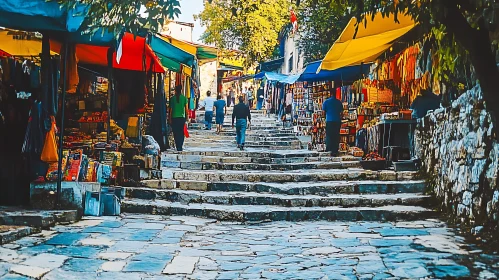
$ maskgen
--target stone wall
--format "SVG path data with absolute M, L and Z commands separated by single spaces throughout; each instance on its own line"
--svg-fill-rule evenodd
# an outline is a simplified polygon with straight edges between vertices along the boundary
M 499 157 L 499 143 L 494 139 L 493 124 L 490 114 L 486 112 L 482 92 L 478 86 L 461 96 L 453 102 L 451 107 L 437 110 L 420 121 L 416 129 L 415 144 L 416 153 L 422 161 L 422 173 L 428 181 L 428 191 L 434 194 L 440 203 L 441 209 L 448 214 L 453 221 L 459 224 L 469 232 L 485 238 L 499 237 L 499 190 L 498 181 Z M 493 104 L 497 109 L 498 104 Z

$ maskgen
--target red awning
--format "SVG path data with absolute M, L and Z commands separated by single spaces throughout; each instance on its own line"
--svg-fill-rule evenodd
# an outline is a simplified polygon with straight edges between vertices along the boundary
M 151 63 L 153 67 L 152 70 L 157 73 L 166 72 L 158 58 L 152 50 L 150 46 L 145 43 L 145 38 L 136 36 L 135 39 L 132 33 L 125 33 L 125 34 L 122 40 L 122 55 L 119 64 L 116 60 L 116 50 L 113 55 L 113 68 L 136 71 L 142 71 L 151 69 Z M 107 66 L 107 52 L 110 47 L 105 47 L 82 44 L 78 44 L 76 48 L 78 61 L 85 64 Z M 51 40 L 51 50 L 60 54 L 61 43 Z M 145 58 L 145 70 L 143 61 Z

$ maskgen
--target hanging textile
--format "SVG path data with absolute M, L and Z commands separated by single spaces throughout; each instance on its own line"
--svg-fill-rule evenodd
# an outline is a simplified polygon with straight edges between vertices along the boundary
M 150 130 L 151 134 L 160 146 L 161 150 L 169 148 L 168 142 L 165 142 L 165 136 L 167 136 L 167 119 L 166 100 L 164 84 L 164 78 L 163 74 L 158 74 L 156 89 L 157 89 L 155 96 L 154 103 L 154 107 L 151 119 Z
M 76 93 L 77 87 L 79 82 L 78 69 L 77 65 L 78 63 L 78 59 L 76 53 L 76 44 L 69 44 L 67 48 L 67 52 L 66 75 L 66 92 L 71 94 Z M 61 57 L 64 57 L 65 48 L 61 48 Z M 62 66 L 61 69 L 65 69 Z

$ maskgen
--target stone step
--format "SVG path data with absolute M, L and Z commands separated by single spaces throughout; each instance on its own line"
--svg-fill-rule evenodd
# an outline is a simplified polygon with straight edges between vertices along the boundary
M 162 158 L 162 167 L 173 167 L 177 166 L 173 163 L 178 163 L 177 165 L 183 162 L 214 163 L 246 163 L 269 164 L 289 164 L 317 162 L 336 162 L 340 163 L 353 162 L 357 166 L 359 159 L 352 157 L 346 157 L 342 158 L 338 157 L 307 157 L 285 158 L 276 158 L 264 157 L 260 158 L 242 157 L 209 156 L 182 156 L 172 155 L 172 156 Z
M 292 133 L 292 130 L 288 128 L 283 128 L 282 126 L 272 125 L 265 125 L 261 124 L 263 125 L 253 125 L 246 131 L 255 131 L 253 130 L 260 131 L 268 131 L 272 132 L 273 129 L 276 132 L 282 131 L 286 132 L 287 131 L 291 131 Z M 196 130 L 205 129 L 205 124 L 203 123 L 191 123 L 193 124 L 189 124 L 188 130 Z M 227 129 L 232 129 L 232 125 L 228 124 L 223 126 Z M 212 127 L 213 132 L 215 129 L 215 127 Z
M 3 245 L 17 240 L 35 233 L 41 232 L 39 228 L 34 228 L 26 226 L 1 225 L 0 226 L 0 245 Z
M 302 143 L 298 140 L 288 141 L 250 141 L 246 140 L 245 142 L 245 146 L 249 147 L 272 146 L 298 146 Z M 185 140 L 185 143 L 196 142 L 194 143 L 212 144 L 229 145 L 234 144 L 236 143 L 235 139 L 220 140 L 210 139 L 201 139 L 189 138 Z
M 335 162 L 318 162 L 296 163 L 274 164 L 245 163 L 223 163 L 201 162 L 187 162 L 174 161 L 170 162 L 162 162 L 162 167 L 177 168 L 192 170 L 264 170 L 262 171 L 278 170 L 282 171 L 289 170 L 298 170 L 321 169 L 332 169 L 351 168 L 355 167 L 360 168 L 360 163 L 357 161 L 347 162 L 349 161 Z
M 181 180 L 163 179 L 161 180 L 147 180 L 141 181 L 141 186 L 145 188 L 154 189 L 173 189 L 203 191 L 230 192 L 242 192 L 265 193 L 277 194 L 300 195 L 316 195 L 345 194 L 386 194 L 409 193 L 424 193 L 426 184 L 421 180 L 397 181 L 340 181 L 318 182 L 303 182 L 281 183 L 260 183 L 240 181 L 220 182 L 215 182 L 188 180 Z
M 179 155 L 183 160 L 200 161 L 201 156 L 234 157 L 266 158 L 277 158 L 281 159 L 288 158 L 295 158 L 318 157 L 324 156 L 329 157 L 329 153 L 321 153 L 313 151 L 304 150 L 290 151 L 239 151 L 240 150 L 229 151 L 225 148 L 220 148 L 216 149 L 212 148 L 206 149 L 191 149 L 180 152 L 174 151 L 170 151 L 162 153 L 162 160 L 177 159 Z M 348 157 L 348 161 L 354 157 Z
M 0 225 L 5 225 L 26 226 L 38 228 L 48 228 L 53 226 L 57 223 L 70 223 L 75 222 L 78 218 L 77 210 L 58 210 L 54 211 L 36 210 L 28 210 L 15 208 L 5 207 L 0 207 Z
M 162 179 L 188 180 L 218 182 L 244 181 L 253 182 L 269 182 L 274 183 L 297 182 L 314 182 L 356 180 L 377 180 L 384 181 L 413 180 L 417 176 L 416 172 L 405 172 L 383 171 L 377 172 L 355 168 L 331 170 L 327 169 L 316 169 L 304 171 L 242 171 L 226 170 L 222 171 L 202 170 L 189 170 L 162 168 Z
M 122 203 L 122 211 L 128 213 L 134 213 L 164 215 L 170 215 L 193 216 L 211 218 L 219 220 L 243 221 L 290 221 L 313 220 L 346 221 L 387 221 L 410 220 L 416 220 L 435 217 L 436 213 L 429 209 L 417 206 L 405 206 L 401 205 L 374 207 L 354 207 L 348 208 L 332 206 L 328 207 L 291 207 L 271 206 L 253 205 L 249 207 L 246 205 L 227 205 L 205 204 L 192 203 L 187 205 L 176 202 L 170 202 L 159 200 L 154 201 L 138 199 L 125 199 Z
M 422 206 L 426 207 L 430 205 L 431 197 L 417 193 L 381 194 L 332 194 L 324 196 L 314 195 L 297 195 L 239 192 L 220 192 L 214 191 L 204 192 L 188 190 L 166 190 L 146 188 L 126 188 L 127 198 L 132 198 L 152 200 L 163 200 L 171 202 L 179 202 L 183 204 L 199 203 L 203 203 L 225 205 L 269 205 L 289 207 L 327 207 L 331 206 L 352 207 L 375 207 L 391 205 Z

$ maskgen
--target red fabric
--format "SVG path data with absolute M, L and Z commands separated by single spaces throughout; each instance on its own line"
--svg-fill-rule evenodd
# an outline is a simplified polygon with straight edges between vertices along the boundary
M 336 99 L 341 100 L 341 88 L 339 87 L 337 88 L 336 89 Z
M 145 44 L 145 38 L 136 36 L 135 40 L 133 34 L 126 32 L 122 40 L 122 46 L 123 50 L 119 65 L 116 60 L 116 51 L 113 55 L 113 68 L 136 71 L 142 71 L 149 70 L 152 62 L 153 66 L 153 71 L 157 73 L 163 73 L 165 71 L 158 57 L 154 53 L 149 45 Z M 76 48 L 77 57 L 80 63 L 95 65 L 107 66 L 107 55 L 108 47 L 104 47 L 82 44 L 78 44 Z M 51 40 L 51 50 L 58 53 L 61 53 L 61 43 Z M 145 70 L 143 62 L 144 55 L 145 53 Z
M 187 124 L 185 124 L 184 127 L 184 134 L 185 138 L 189 138 L 190 136 L 188 131 Z
M 0 56 L 6 57 L 10 57 L 11 55 L 8 53 L 0 49 Z
M 364 94 L 364 98 L 363 102 L 368 102 L 368 92 L 366 88 L 363 88 L 362 91 L 363 96 Z

